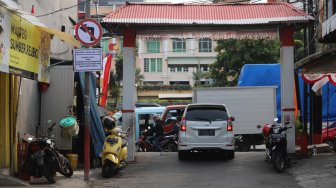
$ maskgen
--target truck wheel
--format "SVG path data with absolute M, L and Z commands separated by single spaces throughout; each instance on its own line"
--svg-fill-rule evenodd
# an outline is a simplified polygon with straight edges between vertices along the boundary
M 243 142 L 238 145 L 238 150 L 241 151 L 245 152 L 249 152 L 251 148 L 251 144 L 249 140 L 247 138 L 243 138 Z

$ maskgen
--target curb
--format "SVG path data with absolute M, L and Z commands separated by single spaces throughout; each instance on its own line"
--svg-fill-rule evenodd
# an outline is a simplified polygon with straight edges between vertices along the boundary
M 0 174 L 0 186 L 30 186 L 30 184 L 22 180 L 11 176 Z

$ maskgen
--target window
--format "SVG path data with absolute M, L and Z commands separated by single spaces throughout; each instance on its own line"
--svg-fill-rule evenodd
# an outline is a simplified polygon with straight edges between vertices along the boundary
M 176 72 L 175 67 L 170 67 L 170 72 Z
M 184 39 L 173 39 L 173 52 L 186 52 L 186 40 Z
M 201 67 L 201 71 L 205 72 L 209 70 L 210 69 L 206 66 L 202 66 L 204 67 Z
M 144 61 L 144 72 L 162 72 L 162 59 L 160 58 L 145 58 Z
M 186 118 L 186 120 L 193 121 L 226 121 L 228 116 L 225 108 L 215 107 L 193 107 L 187 109 Z
M 189 70 L 189 68 L 187 67 L 175 66 L 177 67 L 170 67 L 170 72 L 188 72 Z
M 207 38 L 203 38 L 205 39 L 200 39 L 199 42 L 199 52 L 212 52 L 212 43 L 211 39 Z
M 160 41 L 157 39 L 149 39 L 147 42 L 147 52 L 150 53 L 159 53 L 160 51 Z

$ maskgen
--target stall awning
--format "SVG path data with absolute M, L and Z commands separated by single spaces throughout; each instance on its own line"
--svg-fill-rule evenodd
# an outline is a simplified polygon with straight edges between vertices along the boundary
M 320 73 L 336 73 L 336 48 L 332 50 L 322 52 L 318 52 L 314 54 L 310 55 L 295 63 L 295 69 L 302 69 L 302 72 L 307 73 L 313 74 Z
M 301 69 L 301 75 L 304 81 L 311 84 L 314 84 L 312 88 L 314 92 L 316 92 L 323 87 L 322 86 L 329 82 L 334 85 L 336 86 L 336 51 L 335 49 L 327 51 L 321 52 L 319 52 L 311 55 L 295 63 L 295 69 Z
M 57 37 L 65 42 L 69 43 L 70 44 L 75 47 L 79 47 L 80 46 L 80 42 L 78 41 L 72 36 L 66 33 L 46 26 L 42 23 L 34 16 L 28 13 L 18 11 L 17 14 L 31 23 L 35 25 L 41 29 L 42 30 L 56 36 Z

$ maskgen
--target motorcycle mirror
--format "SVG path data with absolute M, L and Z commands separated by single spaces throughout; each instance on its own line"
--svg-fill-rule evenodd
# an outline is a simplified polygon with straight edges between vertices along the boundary
M 47 123 L 49 125 L 53 124 L 52 123 L 52 120 L 48 120 Z
M 277 122 L 278 120 L 278 118 L 274 118 L 274 122 Z
M 285 126 L 286 125 L 290 124 L 290 122 L 285 122 Z
M 128 133 L 130 131 L 130 127 L 129 126 L 126 130 Z
M 260 129 L 261 127 L 261 125 L 257 125 L 257 128 Z

